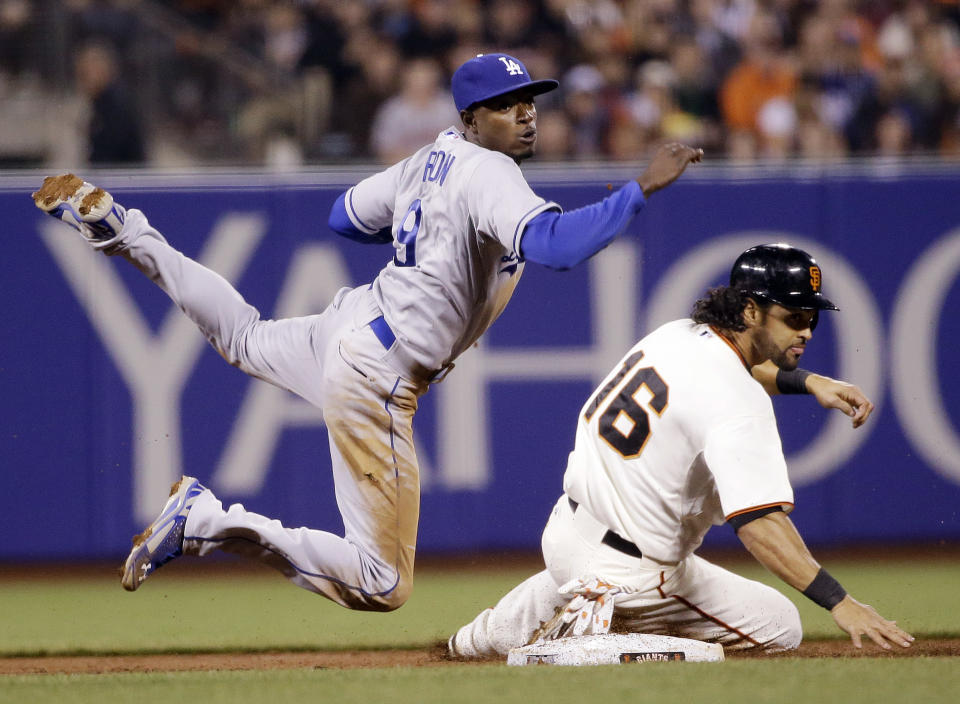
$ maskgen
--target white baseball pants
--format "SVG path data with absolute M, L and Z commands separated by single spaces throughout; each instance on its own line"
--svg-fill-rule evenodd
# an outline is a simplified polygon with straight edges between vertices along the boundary
M 391 358 L 368 324 L 381 314 L 367 288 L 342 289 L 322 314 L 274 321 L 264 320 L 222 277 L 171 248 L 139 210 L 130 209 L 115 253 L 125 257 L 160 287 L 197 326 L 226 361 L 250 375 L 291 391 L 322 409 L 329 436 L 336 495 L 345 530 L 344 537 L 308 528 L 286 528 L 279 522 L 248 511 L 240 504 L 225 509 L 209 490 L 203 494 L 190 511 L 185 526 L 184 553 L 203 556 L 217 550 L 247 555 L 281 570 L 292 582 L 349 608 L 382 611 L 395 609 L 404 603 L 411 592 L 419 511 L 419 469 L 413 442 L 412 419 L 427 383 L 405 378 L 388 363 Z
M 547 569 L 526 580 L 456 633 L 453 640 L 454 653 L 466 659 L 504 655 L 512 648 L 527 644 L 534 632 L 567 603 L 558 593 L 559 586 L 579 577 L 595 577 L 630 590 L 615 597 L 614 619 L 621 629 L 630 632 L 675 636 L 720 643 L 730 649 L 758 648 L 780 650 L 797 648 L 803 636 L 798 611 L 791 601 L 773 588 L 739 576 L 693 554 L 679 563 L 664 563 L 631 556 L 600 542 L 607 529 L 580 506 L 575 512 L 566 496 L 562 496 L 555 506 L 543 533 L 542 546 Z

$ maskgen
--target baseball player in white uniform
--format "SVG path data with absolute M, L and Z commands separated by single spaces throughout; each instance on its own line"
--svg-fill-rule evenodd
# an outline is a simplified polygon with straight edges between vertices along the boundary
M 749 249 L 735 262 L 729 287 L 716 288 L 696 304 L 692 318 L 667 323 L 640 340 L 614 368 L 582 408 L 563 483 L 564 492 L 552 511 L 541 540 L 546 569 L 525 581 L 451 637 L 447 646 L 454 657 L 475 658 L 506 654 L 511 648 L 564 635 L 606 633 L 615 615 L 622 630 L 718 642 L 729 648 L 792 649 L 801 643 L 802 629 L 796 606 L 776 590 L 713 565 L 694 553 L 711 526 L 729 522 L 749 551 L 769 570 L 828 610 L 858 648 L 864 634 L 885 648 L 909 645 L 913 637 L 854 599 L 814 560 L 787 515 L 793 508 L 793 495 L 767 388 L 789 393 L 813 393 L 823 405 L 843 409 L 859 426 L 873 407 L 858 388 L 796 368 L 820 310 L 836 308 L 820 291 L 820 269 L 806 252 L 784 245 L 765 245 Z
M 278 568 L 293 582 L 351 609 L 392 610 L 403 604 L 411 593 L 419 508 L 419 476 L 411 426 L 419 397 L 452 369 L 454 360 L 492 324 L 506 306 L 528 259 L 561 270 L 588 258 L 621 233 L 651 193 L 673 182 L 702 151 L 678 144 L 662 146 L 639 178 L 626 184 L 601 202 L 566 213 L 529 189 L 518 164 L 534 154 L 537 136 L 535 96 L 558 87 L 555 80 L 532 81 L 521 62 L 501 53 L 469 59 L 453 76 L 452 90 L 464 127 L 445 130 L 434 143 L 344 192 L 333 207 L 328 224 L 338 234 L 364 242 L 393 244 L 393 258 L 370 285 L 342 289 L 321 315 L 266 321 L 224 279 L 176 251 L 138 209 L 124 210 L 108 193 L 72 175 L 49 177 L 33 198 L 39 208 L 78 229 L 95 249 L 127 259 L 170 296 L 228 362 L 253 376 L 292 391 L 322 409 L 329 434 L 336 494 L 345 529 L 344 537 L 309 528 L 291 528 L 235 505 L 227 508 L 194 477 L 181 478 L 158 518 L 138 537 L 123 569 L 122 585 L 132 592 L 158 567 L 181 554 L 205 555 L 217 549 L 247 555 Z

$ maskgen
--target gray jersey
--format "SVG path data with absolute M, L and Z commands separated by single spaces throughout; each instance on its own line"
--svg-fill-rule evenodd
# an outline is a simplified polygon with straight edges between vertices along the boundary
M 373 283 L 373 290 L 384 317 L 405 349 L 423 366 L 436 369 L 448 364 L 478 339 L 504 309 L 521 275 L 520 242 L 526 223 L 543 211 L 561 209 L 533 193 L 517 165 L 509 156 L 470 143 L 453 127 L 439 135 L 436 141 L 388 169 L 362 181 L 346 193 L 346 211 L 357 229 L 372 234 L 386 227 L 392 227 L 395 255 Z

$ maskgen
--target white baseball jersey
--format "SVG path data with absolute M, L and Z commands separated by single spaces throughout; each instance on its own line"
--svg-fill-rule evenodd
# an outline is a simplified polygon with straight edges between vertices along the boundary
M 770 400 L 760 384 L 753 379 L 739 353 L 709 326 L 681 319 L 662 326 L 636 344 L 588 400 L 579 417 L 574 451 L 570 455 L 564 481 L 565 494 L 555 505 L 541 537 L 545 569 L 516 586 L 492 608 L 485 609 L 450 638 L 451 653 L 461 658 L 488 657 L 527 643 L 571 598 L 557 591 L 570 580 L 595 578 L 623 587 L 613 606 L 621 628 L 628 632 L 673 635 L 721 643 L 728 648 L 796 648 L 803 635 L 797 607 L 775 589 L 724 570 L 693 553 L 710 527 L 735 514 L 775 504 L 791 510 L 793 498 Z M 610 530 L 641 548 L 641 558 L 606 541 Z
M 468 348 L 498 317 L 509 300 L 521 274 L 520 241 L 526 224 L 543 210 L 561 210 L 556 203 L 546 201 L 531 190 L 516 163 L 506 155 L 470 143 L 453 127 L 410 157 L 352 187 L 345 196 L 346 211 L 356 228 L 371 234 L 390 226 L 394 236 L 395 257 L 373 282 L 373 292 L 387 323 L 410 354 L 427 368 L 440 369 Z
M 590 398 L 580 414 L 574 451 L 570 454 L 563 484 L 567 495 L 584 506 L 599 522 L 639 546 L 643 553 L 664 561 L 679 561 L 695 551 L 709 528 L 741 512 L 778 504 L 791 511 L 793 496 L 771 402 L 761 385 L 753 379 L 738 352 L 709 326 L 682 319 L 662 326 L 638 342 Z

